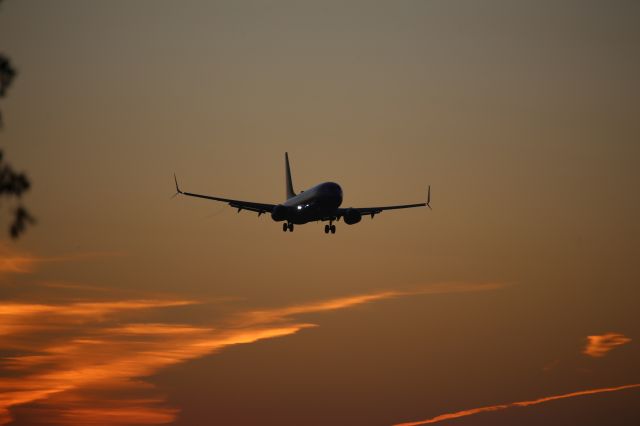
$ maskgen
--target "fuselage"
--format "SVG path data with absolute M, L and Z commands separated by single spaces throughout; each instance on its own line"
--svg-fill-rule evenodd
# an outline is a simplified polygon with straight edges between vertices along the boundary
M 300 193 L 286 200 L 282 205 L 286 207 L 286 220 L 291 223 L 302 224 L 309 222 L 332 218 L 336 216 L 337 210 L 342 203 L 343 195 L 341 187 L 337 183 L 331 182 L 324 182 Z

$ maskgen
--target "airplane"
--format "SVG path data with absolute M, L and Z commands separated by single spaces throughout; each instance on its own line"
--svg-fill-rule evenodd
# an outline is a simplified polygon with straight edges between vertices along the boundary
M 360 222 L 363 216 L 370 215 L 372 219 L 375 215 L 387 210 L 421 207 L 427 207 L 431 210 L 430 201 L 431 195 L 430 186 L 428 186 L 427 201 L 423 203 L 396 205 L 377 207 L 355 207 L 341 208 L 343 197 L 342 188 L 335 182 L 324 182 L 298 194 L 294 192 L 289 162 L 288 153 L 285 153 L 286 200 L 279 204 L 268 204 L 237 200 L 186 192 L 180 189 L 176 175 L 174 175 L 177 194 L 228 203 L 230 206 L 238 209 L 238 213 L 243 210 L 258 212 L 258 217 L 265 213 L 270 213 L 272 219 L 277 222 L 283 222 L 282 231 L 294 232 L 294 224 L 300 225 L 314 221 L 328 221 L 324 228 L 326 234 L 335 234 L 336 226 L 332 223 L 343 218 L 346 224 L 351 225 Z

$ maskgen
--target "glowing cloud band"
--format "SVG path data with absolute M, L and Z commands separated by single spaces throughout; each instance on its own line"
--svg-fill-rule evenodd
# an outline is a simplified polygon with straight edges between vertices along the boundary
M 442 414 L 429 419 L 419 421 L 402 423 L 395 424 L 394 426 L 416 426 L 436 423 L 447 420 L 464 417 L 486 412 L 492 412 L 506 409 L 514 407 L 525 407 L 544 403 L 556 400 L 608 392 L 613 392 L 628 389 L 640 387 L 640 383 L 614 387 L 593 389 L 580 391 L 570 393 L 539 398 L 534 400 L 514 402 L 511 403 L 480 407 L 451 413 Z

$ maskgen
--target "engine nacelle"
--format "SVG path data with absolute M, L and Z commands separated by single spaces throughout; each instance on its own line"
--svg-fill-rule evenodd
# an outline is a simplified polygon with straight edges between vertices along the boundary
M 350 209 L 347 209 L 344 215 L 344 222 L 349 225 L 352 225 L 357 223 L 361 221 L 362 215 L 360 212 L 352 208 L 348 208 Z
M 287 217 L 288 208 L 285 206 L 281 204 L 279 204 L 274 207 L 271 213 L 271 216 L 274 221 L 282 221 L 286 219 Z

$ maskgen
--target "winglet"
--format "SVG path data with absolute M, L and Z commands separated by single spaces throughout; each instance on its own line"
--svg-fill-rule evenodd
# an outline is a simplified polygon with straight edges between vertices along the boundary
M 179 194 L 183 194 L 183 193 L 180 189 L 178 183 L 177 178 L 174 172 L 174 179 L 176 187 L 176 193 Z
M 430 188 L 430 184 L 428 187 L 428 193 L 426 205 L 429 209 L 432 209 L 430 205 L 430 197 L 431 199 L 430 195 L 431 193 Z

